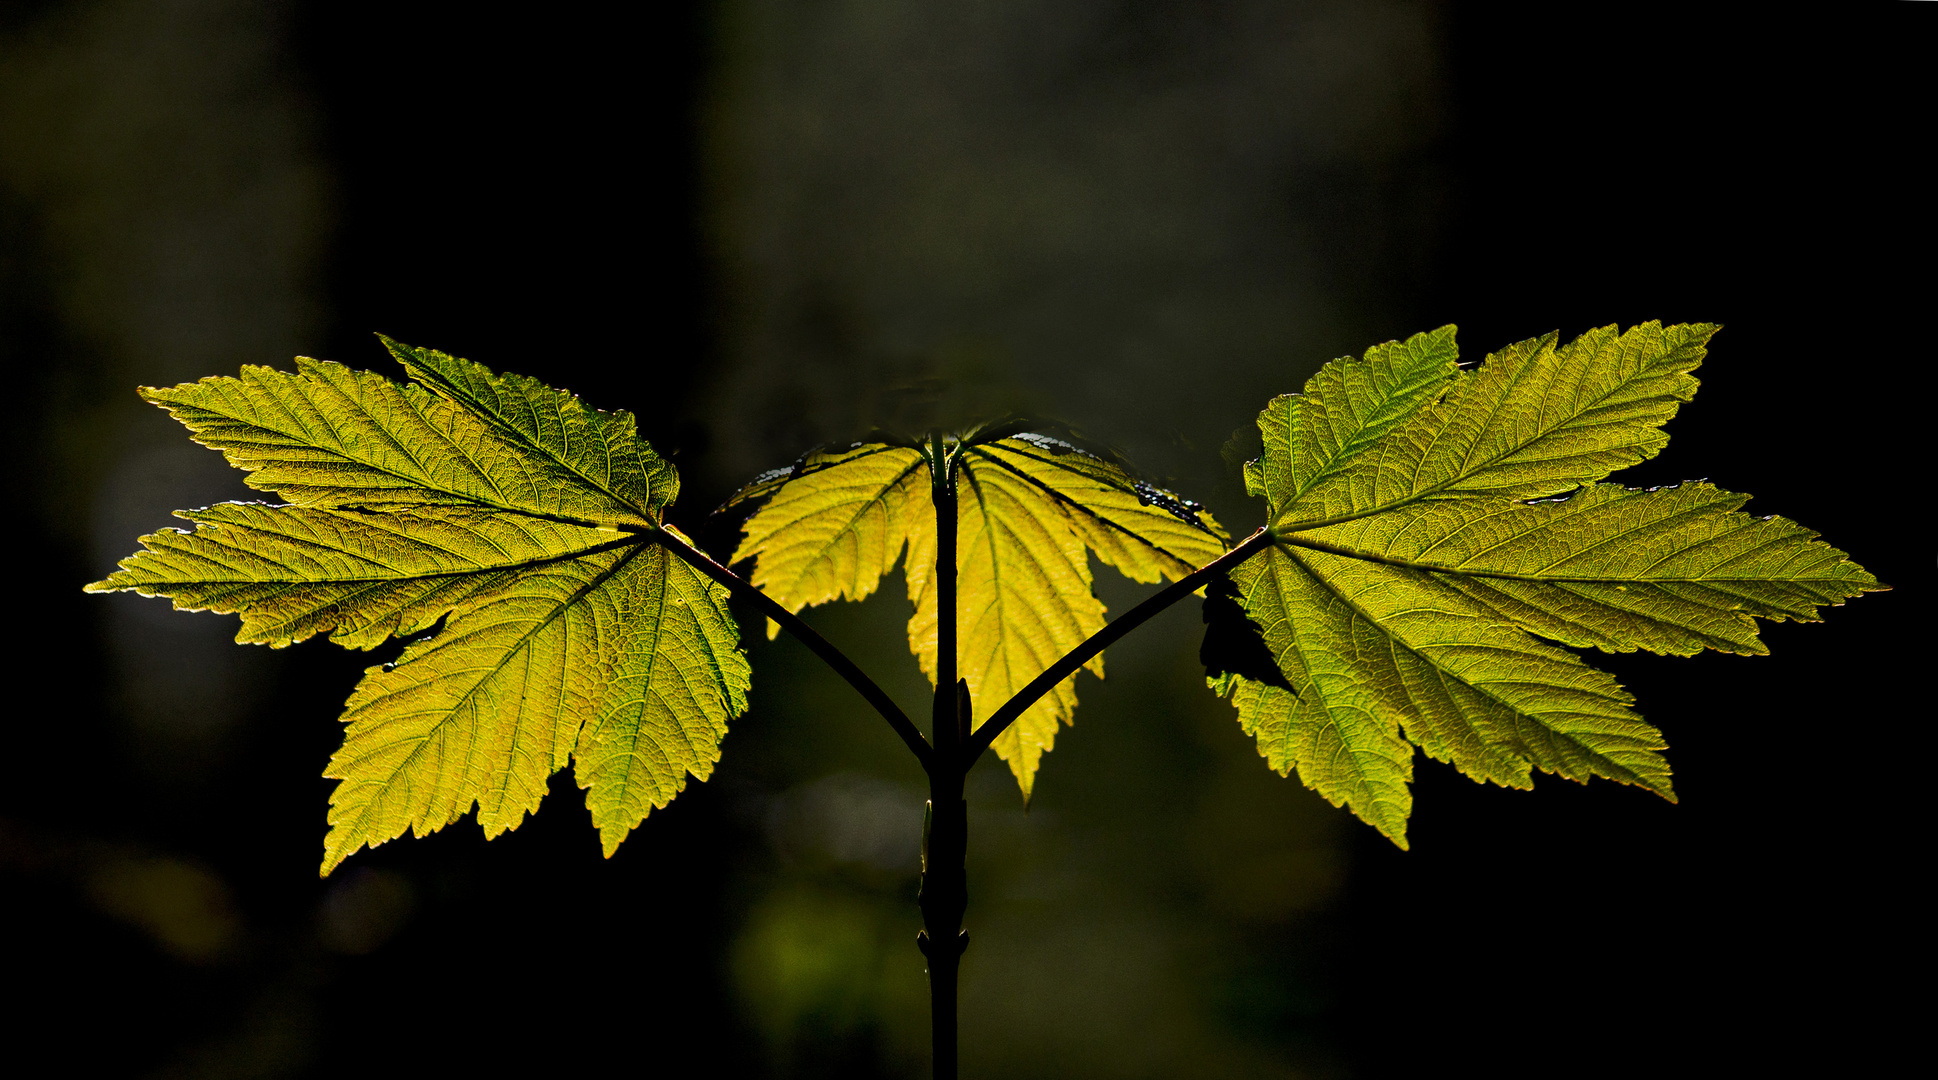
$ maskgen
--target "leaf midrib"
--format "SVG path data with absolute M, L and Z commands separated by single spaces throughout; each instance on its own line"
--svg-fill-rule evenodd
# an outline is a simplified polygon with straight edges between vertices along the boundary
M 300 585 L 377 584 L 435 580 L 530 569 L 596 555 L 627 546 L 645 546 L 653 541 L 648 534 L 635 534 L 574 551 L 529 559 L 523 561 L 458 570 L 445 570 L 389 576 L 358 576 L 280 579 L 274 578 L 201 578 L 197 579 L 142 581 L 139 585 L 189 586 Z
M 1749 582 L 1761 584 L 1778 584 L 1844 581 L 1839 576 L 1775 578 L 1766 576 L 1740 576 L 1718 575 L 1698 577 L 1623 577 L 1576 575 L 1549 575 L 1534 573 L 1471 569 L 1371 552 L 1306 536 L 1291 535 L 1279 537 L 1276 542 L 1281 546 L 1304 548 L 1351 559 L 1452 576 L 1560 584 L 1705 584 Z M 1787 537 L 1777 537 L 1765 542 L 1764 547 L 1791 538 Z

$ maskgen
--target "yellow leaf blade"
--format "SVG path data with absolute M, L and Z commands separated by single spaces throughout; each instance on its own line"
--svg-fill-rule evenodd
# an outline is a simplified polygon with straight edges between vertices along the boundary
M 1105 625 L 1105 607 L 1094 595 L 1087 549 L 1134 580 L 1178 579 L 1222 553 L 1228 545 L 1222 529 L 1201 507 L 1140 481 L 1118 465 L 1063 441 L 1036 434 L 965 445 L 957 465 L 957 674 L 968 683 L 976 727 L 1050 665 Z M 1077 702 L 1073 675 L 1030 706 L 991 745 L 1009 766 L 1028 799 L 1043 754 L 1053 747 L 1057 728 L 1072 721 Z M 921 560 L 911 546 L 909 588 L 916 610 L 910 624 L 910 645 L 933 684 L 939 611 L 930 571 L 934 558 L 933 533 L 921 538 Z M 1083 667 L 1102 678 L 1101 653 Z
M 952 445 L 956 455 L 958 675 L 968 681 L 977 725 L 1062 655 L 1104 625 L 1104 606 L 1093 596 L 1087 550 L 1132 578 L 1147 582 L 1182 577 L 1227 550 L 1227 536 L 1209 512 L 1171 493 L 1138 480 L 1120 465 L 1062 440 L 1034 433 Z M 745 534 L 734 558 L 757 560 L 751 580 L 790 611 L 836 599 L 864 599 L 907 550 L 906 580 L 913 613 L 909 625 L 910 648 L 933 684 L 938 672 L 935 654 L 940 615 L 934 568 L 937 552 L 932 474 L 926 454 L 913 447 L 874 443 L 809 453 L 790 470 L 758 478 L 727 505 L 761 502 L 743 526 Z M 1040 759 L 1076 708 L 1075 686 L 1067 680 L 1029 708 L 993 745 L 1015 772 L 1027 797 Z M 1085 666 L 1101 676 L 1101 655 Z
M 790 611 L 838 599 L 860 600 L 871 594 L 899 560 L 911 530 L 933 521 L 929 476 L 921 452 L 906 447 L 866 444 L 840 450 L 809 453 L 789 474 L 756 484 L 736 497 L 736 502 L 763 497 L 767 501 L 744 523 L 744 537 L 731 561 L 755 560 L 752 582 Z
M 965 461 L 997 467 L 1023 478 L 1056 504 L 1069 528 L 1103 561 L 1134 581 L 1147 583 L 1181 578 L 1229 549 L 1229 536 L 1204 507 L 1137 479 L 1117 465 L 1069 443 L 1046 436 L 1025 434 L 986 444 L 973 444 L 965 450 Z

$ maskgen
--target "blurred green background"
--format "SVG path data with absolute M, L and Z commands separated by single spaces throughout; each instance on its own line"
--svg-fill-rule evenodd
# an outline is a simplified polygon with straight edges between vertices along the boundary
M 522 829 L 487 845 L 470 822 L 358 855 L 328 881 L 316 878 L 338 709 L 369 657 L 314 642 L 279 652 L 231 644 L 236 620 L 78 592 L 178 509 L 256 493 L 131 391 L 309 354 L 393 372 L 372 331 L 567 386 L 601 408 L 627 408 L 684 475 L 679 521 L 694 527 L 738 484 L 821 440 L 1024 408 L 1069 420 L 1247 533 L 1259 516 L 1218 451 L 1229 435 L 1332 356 L 1456 320 L 1469 356 L 1529 335 L 1651 319 L 1723 321 L 1698 397 L 1631 484 L 1706 477 L 1821 530 L 1896 588 L 1813 625 L 1770 628 L 1774 658 L 1605 658 L 1671 740 L 1680 806 L 1609 784 L 1485 790 L 1422 760 L 1411 854 L 1267 769 L 1197 667 L 1198 611 L 1185 603 L 1110 651 L 1108 680 L 1080 677 L 1077 725 L 1060 734 L 1027 812 L 999 763 L 971 777 L 970 931 L 963 986 L 964 1075 L 1018 1077 L 1379 1077 L 1457 1066 L 1499 1075 L 1652 1071 L 1868 1072 L 1911 1017 L 1879 979 L 1929 944 L 1908 889 L 1922 822 L 1917 686 L 1934 568 L 1927 526 L 1931 197 L 1919 147 L 1929 140 L 1934 13 L 1917 4 L 1827 9 L 1794 21 L 1687 5 L 1525 12 L 1425 3 L 719 3 L 598 16 L 556 7 L 503 18 L 452 3 L 16 0 L 0 7 L 0 349 L 14 410 L 5 426 L 14 612 L 0 772 L 0 960 L 7 1055 L 74 1074 L 188 1077 L 543 1074 L 912 1077 L 927 1073 L 926 988 L 912 938 L 923 778 L 889 731 L 797 645 L 749 634 L 755 690 L 718 767 L 604 861 L 569 777 Z M 907 653 L 899 581 L 870 601 L 809 615 L 906 704 L 927 692 Z M 1099 590 L 1115 612 L 1145 591 L 1102 571 Z

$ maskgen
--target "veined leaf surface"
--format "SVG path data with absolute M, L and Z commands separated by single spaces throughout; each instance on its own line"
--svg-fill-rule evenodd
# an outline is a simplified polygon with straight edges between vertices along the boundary
M 1673 796 L 1661 735 L 1638 716 L 1616 681 L 1549 642 L 1614 651 L 1763 653 L 1754 618 L 1816 620 L 1818 609 L 1882 587 L 1868 572 L 1794 522 L 1742 513 L 1747 497 L 1697 483 L 1643 492 L 1597 481 L 1660 450 L 1668 437 L 1658 429 L 1695 390 L 1694 370 L 1715 327 L 1649 324 L 1623 332 L 1603 327 L 1559 348 L 1554 335 L 1510 346 L 1470 373 L 1457 367 L 1452 326 L 1327 364 L 1299 394 L 1275 399 L 1258 418 L 1265 453 L 1246 467 L 1247 489 L 1266 498 L 1273 545 L 1231 574 L 1241 610 L 1276 661 L 1283 680 L 1215 670 L 1210 683 L 1232 701 L 1266 759 L 1405 845 L 1413 745 L 1479 780 L 1527 788 L 1534 768 L 1582 781 L 1598 775 Z
M 958 676 L 968 682 L 977 725 L 1041 672 L 1105 624 L 1105 608 L 1094 595 L 1088 552 L 1141 583 L 1182 577 L 1227 549 L 1227 535 L 1207 512 L 1167 491 L 1142 483 L 1116 463 L 1049 435 L 992 433 L 947 444 L 955 468 Z M 941 596 L 934 575 L 938 548 L 930 455 L 926 448 L 873 443 L 806 455 L 792 470 L 763 477 L 734 498 L 735 503 L 766 499 L 748 520 L 735 560 L 754 559 L 753 582 L 791 610 L 831 600 L 865 598 L 907 551 L 906 580 L 914 611 L 909 626 L 910 647 L 934 682 Z M 1042 754 L 1076 709 L 1075 687 L 1068 679 L 1022 714 L 993 744 L 1028 796 Z M 1085 666 L 1101 677 L 1101 655 Z
M 291 505 L 233 503 L 178 513 L 196 528 L 158 532 L 92 591 L 130 590 L 169 598 L 181 609 L 240 613 L 240 641 L 283 646 L 319 634 L 358 649 L 443 625 L 390 664 L 369 669 L 345 709 L 346 739 L 325 775 L 341 781 L 333 796 L 324 872 L 358 849 L 413 831 L 424 836 L 475 809 L 488 836 L 513 828 L 538 805 L 551 773 L 572 763 L 609 856 L 633 827 L 680 791 L 687 776 L 709 777 L 728 720 L 744 711 L 749 674 L 724 592 L 654 540 L 674 533 L 661 517 L 678 492 L 677 474 L 636 433 L 629 414 L 592 411 L 569 394 L 439 353 L 386 342 L 415 381 L 407 386 L 333 364 L 300 360 L 297 374 L 247 367 L 240 376 L 142 392 L 249 473 L 249 483 L 291 499 Z
M 894 569 L 912 533 L 933 533 L 934 517 L 927 457 L 914 447 L 875 443 L 808 453 L 791 469 L 764 476 L 738 493 L 728 505 L 766 500 L 744 525 L 744 536 L 732 561 L 755 558 L 752 582 L 791 611 L 837 599 L 860 600 L 874 593 L 882 576 Z M 779 627 L 769 623 L 770 639 Z

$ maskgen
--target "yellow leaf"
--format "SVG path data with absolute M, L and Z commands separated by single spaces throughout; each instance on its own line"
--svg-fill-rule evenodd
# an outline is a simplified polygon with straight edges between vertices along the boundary
M 956 490 L 958 676 L 968 682 L 977 725 L 1065 653 L 1105 624 L 1105 608 L 1093 593 L 1087 550 L 1137 581 L 1177 580 L 1227 548 L 1226 534 L 1209 514 L 1178 496 L 1138 480 L 1119 464 L 1058 438 L 994 431 L 946 443 Z M 735 560 L 755 559 L 752 580 L 790 611 L 831 600 L 865 598 L 907 551 L 906 580 L 914 611 L 909 626 L 910 647 L 933 683 L 940 612 L 934 572 L 937 553 L 931 452 L 916 446 L 875 443 L 807 454 L 793 469 L 760 478 L 728 505 L 766 500 L 748 520 Z M 1029 708 L 994 744 L 1027 797 L 1042 753 L 1051 747 L 1058 724 L 1070 721 L 1077 700 L 1068 680 Z M 1085 666 L 1101 677 L 1101 655 Z

